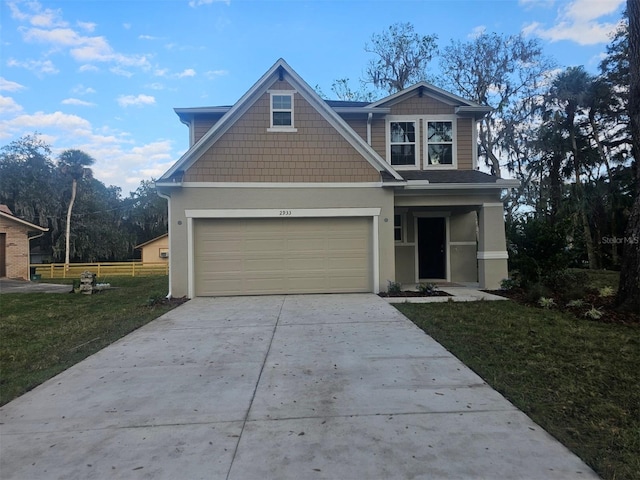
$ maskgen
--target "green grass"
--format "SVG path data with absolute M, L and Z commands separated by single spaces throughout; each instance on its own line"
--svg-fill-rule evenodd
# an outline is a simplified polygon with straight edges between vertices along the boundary
M 396 304 L 397 308 L 487 381 L 493 387 L 579 456 L 605 479 L 640 479 L 640 328 L 622 325 L 593 322 L 556 311 L 531 308 L 510 301 L 433 304 Z
M 587 277 L 587 287 L 598 290 L 604 287 L 610 287 L 617 291 L 619 283 L 620 272 L 616 271 L 602 270 L 574 269 L 571 271 L 584 273 Z
M 121 277 L 106 279 L 114 288 L 94 295 L 29 293 L 9 294 L 0 294 L 0 405 L 4 404 L 120 338 L 173 308 L 169 305 L 151 305 L 153 299 L 163 298 L 167 291 L 167 276 L 157 277 Z

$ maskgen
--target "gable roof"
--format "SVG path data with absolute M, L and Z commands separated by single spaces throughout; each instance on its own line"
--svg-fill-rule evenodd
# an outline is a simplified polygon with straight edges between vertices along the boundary
M 456 113 L 465 114 L 472 114 L 480 117 L 492 111 L 493 108 L 468 100 L 426 82 L 419 82 L 419 83 L 397 92 L 375 102 L 369 104 L 368 107 L 373 108 L 377 108 L 392 105 L 400 101 L 405 97 L 417 93 L 421 95 L 425 93 L 434 98 L 448 104 L 456 107 Z
M 157 241 L 166 237 L 168 237 L 168 233 L 166 233 L 154 238 L 135 246 L 135 250 L 136 249 L 140 248 Z
M 403 181 L 402 177 L 336 113 L 283 59 L 279 59 L 240 99 L 236 104 L 231 107 L 213 127 L 185 152 L 179 160 L 164 174 L 158 179 L 157 184 L 171 185 L 171 177 L 177 173 L 186 170 L 191 166 L 265 93 L 275 80 L 286 74 L 287 80 L 306 101 L 326 120 L 330 123 L 343 138 L 349 142 L 378 172 L 386 172 L 399 181 Z
M 0 205 L 0 217 L 13 221 L 28 227 L 32 231 L 38 231 L 45 232 L 49 230 L 48 228 L 39 226 L 22 219 L 13 215 L 10 209 L 5 205 Z

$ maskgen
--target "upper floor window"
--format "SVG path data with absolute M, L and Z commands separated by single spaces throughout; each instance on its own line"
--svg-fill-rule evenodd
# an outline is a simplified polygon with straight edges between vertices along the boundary
M 395 115 L 387 117 L 386 126 L 386 146 L 387 160 L 396 170 L 421 169 L 457 169 L 457 134 L 456 117 L 452 115 Z M 474 142 L 470 135 L 468 142 Z
M 418 164 L 417 121 L 393 121 L 389 123 L 389 135 L 390 161 L 392 166 L 415 166 Z
M 270 94 L 270 126 L 269 131 L 295 131 L 294 124 L 294 92 L 272 91 Z
M 427 121 L 426 146 L 427 154 L 426 165 L 453 165 L 453 122 L 449 121 Z

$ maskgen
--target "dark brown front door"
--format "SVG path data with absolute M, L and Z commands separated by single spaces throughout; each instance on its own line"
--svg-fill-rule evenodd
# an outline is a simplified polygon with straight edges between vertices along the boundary
M 6 277 L 6 233 L 0 233 L 0 277 Z
M 438 217 L 436 218 L 418 218 L 418 255 L 419 279 L 446 279 L 446 241 L 445 218 Z

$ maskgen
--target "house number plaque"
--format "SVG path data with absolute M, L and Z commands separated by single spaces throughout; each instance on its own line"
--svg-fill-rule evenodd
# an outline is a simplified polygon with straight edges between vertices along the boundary
M 290 216 L 292 215 L 292 211 L 290 210 L 280 210 L 279 216 Z

